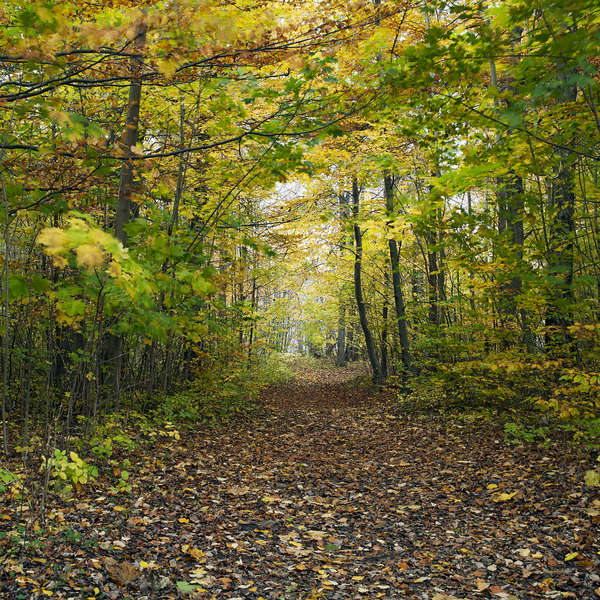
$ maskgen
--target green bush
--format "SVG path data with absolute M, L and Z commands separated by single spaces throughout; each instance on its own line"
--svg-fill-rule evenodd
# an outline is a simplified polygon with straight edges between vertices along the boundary
M 94 481 L 98 475 L 98 471 L 96 467 L 88 464 L 78 456 L 76 452 L 71 451 L 67 457 L 66 451 L 55 449 L 53 457 L 44 457 L 39 471 L 51 470 L 52 481 L 55 492 L 68 493 L 74 488 L 79 489 L 88 482 Z

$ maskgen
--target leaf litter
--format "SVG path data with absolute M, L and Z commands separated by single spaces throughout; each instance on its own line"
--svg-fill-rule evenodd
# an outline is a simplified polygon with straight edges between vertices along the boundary
M 70 538 L 51 531 L 18 553 L 0 551 L 0 597 L 5 598 L 177 598 L 249 600 L 413 598 L 426 600 L 570 598 L 600 598 L 600 499 L 597 489 L 588 489 L 583 479 L 588 463 L 572 449 L 556 446 L 544 449 L 507 444 L 496 427 L 482 420 L 416 417 L 399 412 L 392 392 L 380 392 L 348 378 L 357 374 L 351 370 L 321 371 L 302 371 L 296 381 L 264 391 L 260 418 L 218 429 L 203 429 L 156 447 L 152 455 L 132 456 L 131 493 L 107 494 L 89 487 L 67 499 L 54 498 L 48 509 L 49 521 L 71 532 Z

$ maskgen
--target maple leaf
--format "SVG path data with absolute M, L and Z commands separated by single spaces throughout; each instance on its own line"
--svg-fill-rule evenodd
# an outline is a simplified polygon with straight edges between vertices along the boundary
M 96 246 L 89 244 L 84 244 L 77 247 L 76 252 L 78 265 L 88 267 L 96 267 L 101 265 L 104 260 L 104 254 L 102 250 Z
M 121 276 L 122 272 L 120 265 L 114 261 L 111 261 L 109 265 L 109 269 L 107 269 L 107 272 L 111 277 L 118 278 Z
M 600 486 L 600 471 L 594 470 L 588 470 L 584 477 L 585 482 L 588 487 Z
M 38 242 L 46 246 L 46 253 L 52 256 L 62 252 L 67 238 L 66 232 L 58 228 L 53 227 L 42 230 L 38 238 Z

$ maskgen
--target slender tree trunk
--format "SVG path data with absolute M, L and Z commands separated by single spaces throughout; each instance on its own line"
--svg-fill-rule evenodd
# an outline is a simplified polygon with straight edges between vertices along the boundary
M 143 62 L 141 58 L 133 57 L 131 61 L 132 67 L 131 83 L 129 89 L 128 106 L 123 143 L 123 150 L 126 157 L 132 157 L 135 153 L 132 149 L 137 145 L 138 139 L 140 106 L 142 86 L 140 79 Z M 122 162 L 115 218 L 114 231 L 115 237 L 127 247 L 127 234 L 125 227 L 130 219 L 131 200 L 133 191 L 134 173 L 134 160 L 126 158 Z M 109 393 L 114 392 L 119 400 L 121 361 L 123 343 L 123 336 L 115 331 L 108 334 L 106 357 L 106 365 L 107 375 L 105 387 Z M 141 54 L 146 42 L 147 24 L 145 19 L 136 24 L 136 36 L 134 42 L 134 50 L 135 54 Z
M 346 352 L 346 336 L 345 313 L 345 307 L 342 299 L 340 299 L 337 336 L 337 351 L 336 366 L 341 367 L 346 367 L 346 362 L 345 354 Z
M 552 291 L 545 324 L 559 330 L 546 336 L 547 345 L 553 350 L 559 349 L 562 353 L 565 345 L 570 343 L 571 339 L 565 328 L 572 323 L 573 282 L 574 266 L 574 247 L 573 238 L 575 233 L 574 214 L 575 201 L 573 168 L 570 162 L 570 152 L 564 146 L 568 145 L 562 140 L 562 147 L 557 147 L 556 151 L 557 163 L 555 167 L 549 200 L 551 220 L 549 271 L 556 282 Z M 558 89 L 557 105 L 575 102 L 577 95 L 577 87 L 573 84 Z M 559 77 L 564 83 L 572 73 L 561 59 L 557 66 Z
M 430 250 L 437 243 L 437 237 L 435 231 L 429 231 L 426 238 L 427 248 L 427 282 L 428 286 L 429 316 L 429 323 L 435 325 L 439 325 L 438 298 L 438 286 L 437 277 L 438 273 L 437 258 L 437 252 Z
M 386 380 L 389 374 L 388 357 L 388 316 L 389 310 L 387 300 L 385 300 L 382 312 L 383 327 L 381 335 L 381 364 L 382 378 Z
M 256 323 L 254 317 L 251 322 L 250 327 L 248 346 L 248 358 L 247 369 L 250 370 L 254 339 Z M 254 274 L 252 281 L 252 286 L 251 299 L 253 311 L 257 311 L 257 288 L 256 277 Z M 255 263 L 253 267 L 256 270 L 258 266 L 256 263 L 256 258 L 255 259 Z
M 529 352 L 534 351 L 533 337 L 530 330 L 528 316 L 525 311 L 518 308 L 517 298 L 521 292 L 522 282 L 519 272 L 520 264 L 523 258 L 524 230 L 522 215 L 525 207 L 524 202 L 524 186 L 522 177 L 518 175 L 511 169 L 504 177 L 498 178 L 498 230 L 501 234 L 508 228 L 510 233 L 509 244 L 514 264 L 510 280 L 502 285 L 502 295 L 499 309 L 501 318 L 511 318 L 519 322 L 523 335 L 523 341 Z M 518 64 L 517 47 L 521 40 L 523 29 L 517 26 L 513 29 L 512 47 L 514 56 L 510 61 L 514 68 Z M 493 86 L 498 87 L 495 61 L 490 61 L 491 82 Z M 511 95 L 514 91 L 514 78 L 509 73 L 507 90 Z M 494 102 L 497 113 L 499 110 L 499 100 L 495 97 Z M 512 102 L 509 95 L 507 102 L 510 107 Z M 500 134 L 498 134 L 498 142 L 500 142 Z
M 132 157 L 137 153 L 132 149 L 138 145 L 139 119 L 142 87 L 140 76 L 143 66 L 143 58 L 132 58 L 132 79 L 129 89 L 128 106 L 123 144 L 123 150 L 126 157 Z M 126 247 L 127 243 L 127 234 L 124 228 L 129 221 L 134 178 L 134 167 L 135 161 L 130 159 L 124 159 L 122 163 L 115 218 L 115 235 Z M 136 37 L 134 43 L 134 53 L 141 54 L 146 42 L 147 24 L 145 20 L 136 24 Z
M 346 367 L 346 308 L 344 304 L 344 287 L 342 286 L 339 293 L 339 307 L 338 320 L 337 343 L 337 351 L 336 366 L 341 367 Z M 348 216 L 348 197 L 345 191 L 339 195 L 340 223 L 341 236 L 340 247 L 340 254 L 342 258 L 344 255 L 347 241 L 344 229 L 344 224 Z
M 382 376 L 381 366 L 377 355 L 373 338 L 368 322 L 366 311 L 366 306 L 363 298 L 362 287 L 362 257 L 363 253 L 362 234 L 358 221 L 360 201 L 360 194 L 356 177 L 353 177 L 352 186 L 354 227 L 355 249 L 354 274 L 354 280 L 355 296 L 360 323 L 364 335 L 367 352 L 373 371 L 373 378 L 375 382 L 382 382 Z
M 404 298 L 401 285 L 401 281 L 399 269 L 399 252 L 401 243 L 399 243 L 394 239 L 389 239 L 388 241 L 392 274 L 392 282 L 398 331 L 400 342 L 402 363 L 404 370 L 409 371 L 411 367 L 411 357 L 409 349 L 409 341 L 406 320 L 406 316 Z M 384 173 L 384 188 L 386 200 L 386 210 L 389 217 L 391 217 L 394 211 L 393 183 L 390 174 Z

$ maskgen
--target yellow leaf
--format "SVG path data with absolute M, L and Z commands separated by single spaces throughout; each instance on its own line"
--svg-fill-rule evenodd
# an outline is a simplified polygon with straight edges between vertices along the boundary
M 189 523 L 189 519 L 185 518 L 180 518 L 177 520 L 181 523 Z
M 189 555 L 193 557 L 194 558 L 199 559 L 205 556 L 205 552 L 194 547 L 188 549 L 190 550 L 188 551 Z
M 114 511 L 118 512 L 122 512 L 126 510 L 123 506 L 115 506 L 114 509 Z
M 166 78 L 172 77 L 175 73 L 177 63 L 167 60 L 158 62 L 158 69 L 159 73 L 163 74 Z
M 115 278 L 119 278 L 121 275 L 121 268 L 119 264 L 114 261 L 111 261 L 107 273 L 111 276 Z
M 487 484 L 487 489 L 490 490 L 496 489 L 499 486 L 496 484 L 489 484 L 488 486 Z
M 511 500 L 517 493 L 518 492 L 514 492 L 512 493 L 498 493 L 494 494 L 492 498 L 494 502 L 505 502 Z
M 527 548 L 523 548 L 519 550 L 519 555 L 523 558 L 525 558 L 529 556 L 531 552 L 531 550 Z
M 141 560 L 140 562 L 139 560 L 139 566 L 143 569 L 147 568 L 150 565 L 145 561 Z
M 49 255 L 56 255 L 61 251 L 66 240 L 66 233 L 62 230 L 58 228 L 45 228 L 40 234 L 38 238 L 38 242 L 46 246 L 46 253 Z
M 54 256 L 53 259 L 53 265 L 58 268 L 63 268 L 67 266 L 68 265 L 68 261 L 61 256 Z
M 100 266 L 104 259 L 104 254 L 102 250 L 96 246 L 88 244 L 84 244 L 76 248 L 77 260 L 77 264 L 81 266 L 93 267 Z
M 306 530 L 306 534 L 310 539 L 317 540 L 321 540 L 328 536 L 328 533 L 326 532 L 314 530 L 308 530 L 307 532 Z
M 574 559 L 578 557 L 580 553 L 576 552 L 572 552 L 574 553 L 570 553 L 565 556 L 565 561 L 569 561 Z
M 354 576 L 353 575 L 352 580 L 356 581 L 360 581 L 364 579 L 364 576 Z

